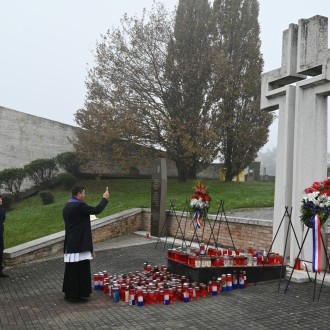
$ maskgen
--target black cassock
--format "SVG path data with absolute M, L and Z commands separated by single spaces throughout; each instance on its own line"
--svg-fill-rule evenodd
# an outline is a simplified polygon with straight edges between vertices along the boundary
M 101 213 L 104 209 L 108 202 L 106 198 L 102 198 L 99 204 L 94 207 L 80 201 L 75 198 L 71 198 L 69 202 L 65 206 L 63 210 L 63 216 L 65 224 L 65 230 L 64 253 L 69 254 L 87 252 L 93 252 L 93 246 L 90 219 L 90 215 Z M 65 262 L 65 268 L 62 292 L 64 292 L 66 297 L 74 298 L 89 297 L 92 290 L 91 277 L 90 260 L 82 260 L 77 262 Z

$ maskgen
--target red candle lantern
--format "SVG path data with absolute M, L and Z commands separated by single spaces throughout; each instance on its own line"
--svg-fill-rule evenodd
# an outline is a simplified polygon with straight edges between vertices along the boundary
M 221 277 L 218 277 L 216 281 L 217 286 L 217 290 L 219 294 L 221 291 Z
M 176 251 L 177 250 L 173 249 L 168 250 L 171 251 L 169 253 L 170 259 L 175 261 L 176 259 L 175 260 L 176 256 Z
M 203 256 L 206 254 L 205 245 L 206 244 L 202 243 L 200 245 L 200 255 Z
M 99 289 L 101 289 L 102 291 L 103 287 L 103 272 L 99 272 L 98 276 L 99 284 Z
M 186 252 L 182 252 L 181 255 L 181 263 L 186 264 L 188 264 L 188 254 Z
M 148 294 L 148 303 L 153 305 L 154 303 L 155 305 L 155 292 L 154 290 L 150 290 Z
M 123 283 L 120 285 L 120 293 L 119 291 L 120 300 L 125 301 L 125 297 L 126 285 L 127 284 Z
M 246 260 L 245 256 L 240 256 L 240 266 L 244 267 L 245 266 L 245 262 Z
M 107 279 L 105 279 L 103 285 L 103 292 L 106 294 L 110 293 L 109 292 L 109 280 Z
M 127 304 L 129 301 L 129 286 L 126 285 L 125 288 L 125 296 L 124 300 Z
M 279 264 L 283 265 L 281 264 L 283 264 L 283 259 L 284 261 L 283 256 L 280 255 L 279 258 Z
M 196 268 L 200 268 L 201 266 L 201 257 L 200 256 L 196 256 L 195 259 L 195 266 Z
M 227 278 L 226 274 L 222 274 L 221 279 L 221 291 L 227 291 Z
M 245 287 L 244 282 L 244 275 L 242 271 L 241 271 L 239 275 L 239 288 L 241 288 L 241 289 Z
M 130 284 L 129 289 L 129 304 L 131 305 L 135 305 L 135 290 L 132 284 L 131 286 Z
M 183 286 L 183 290 L 182 288 L 183 294 L 183 302 L 188 302 L 190 301 L 189 296 L 189 288 L 187 283 L 186 282 Z
M 164 305 L 169 305 L 170 303 L 170 298 L 169 289 L 170 288 L 166 287 L 164 289 L 164 299 L 163 301 Z
M 159 289 L 156 289 L 155 292 L 155 303 L 160 303 L 161 302 L 161 298 Z
M 175 301 L 175 292 L 174 288 L 170 288 L 169 290 L 169 294 L 170 304 L 173 304 Z
M 263 258 L 261 254 L 258 254 L 257 257 L 257 264 L 258 266 L 262 266 L 263 264 Z
M 227 291 L 232 291 L 233 285 L 232 280 L 232 276 L 231 274 L 227 274 Z
M 218 295 L 218 289 L 217 282 L 215 279 L 211 281 L 211 290 L 210 292 L 212 296 L 214 296 Z
M 195 292 L 195 297 L 197 301 L 200 297 L 200 288 L 198 287 L 196 287 L 194 288 Z
M 179 302 L 183 302 L 183 292 L 181 288 L 178 288 L 177 291 L 177 301 Z
M 201 297 L 205 298 L 207 295 L 207 289 L 205 284 L 204 283 L 200 283 L 200 297 Z
M 97 273 L 93 275 L 94 287 L 95 290 L 99 290 L 100 289 L 99 284 L 99 274 Z
M 148 302 L 148 294 L 147 290 L 142 290 L 143 298 L 144 305 L 146 305 Z
M 189 301 L 193 301 L 194 295 L 194 289 L 191 287 L 188 288 L 189 296 Z
M 159 303 L 164 303 L 164 290 L 163 289 L 159 289 Z
M 136 294 L 137 294 L 137 303 L 139 307 L 145 306 L 144 305 L 144 298 L 143 293 L 141 289 L 139 289 Z
M 192 267 L 195 267 L 196 256 L 195 253 L 192 253 L 188 255 L 188 265 Z
M 236 289 L 238 288 L 238 276 L 236 271 L 234 268 L 232 278 L 233 285 L 233 288 Z

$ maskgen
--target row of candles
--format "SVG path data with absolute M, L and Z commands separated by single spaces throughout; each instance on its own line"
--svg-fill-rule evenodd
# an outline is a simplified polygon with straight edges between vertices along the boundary
M 109 275 L 107 271 L 98 272 L 93 275 L 94 285 L 94 290 L 99 290 L 110 296 L 114 303 L 121 301 L 132 305 L 143 306 L 146 304 L 163 304 L 167 305 L 176 302 L 189 302 L 195 299 L 205 298 L 208 296 L 216 296 L 222 292 L 231 291 L 238 288 L 243 289 L 247 284 L 246 273 L 242 271 L 236 273 L 236 269 L 232 274 L 222 274 L 221 277 L 214 278 L 207 283 L 191 283 L 183 276 L 167 273 L 167 266 L 161 266 L 160 270 L 157 265 L 152 268 L 150 264 L 145 263 L 143 272 L 135 271 L 137 272 L 118 275 Z
M 246 254 L 238 250 L 222 249 L 211 247 L 205 248 L 205 244 L 201 244 L 199 248 L 187 248 L 186 250 L 179 248 L 168 249 L 167 258 L 171 260 L 197 268 L 204 267 L 220 267 L 261 266 L 266 265 L 268 266 L 283 265 L 283 257 L 277 253 L 268 253 L 265 251 L 255 251 L 249 248 Z

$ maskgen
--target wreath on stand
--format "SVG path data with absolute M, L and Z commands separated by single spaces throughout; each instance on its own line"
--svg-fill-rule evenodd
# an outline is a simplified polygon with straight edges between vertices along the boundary
M 204 226 L 203 220 L 206 216 L 207 215 L 207 211 L 210 205 L 211 198 L 208 194 L 205 183 L 202 183 L 198 182 L 194 188 L 194 192 L 192 196 L 190 198 L 190 203 L 192 218 L 192 222 L 196 221 L 196 225 L 198 229 Z
M 328 219 L 330 214 L 330 179 L 327 179 L 321 182 L 314 182 L 311 187 L 309 187 L 304 190 L 305 194 L 302 201 L 301 212 L 301 220 L 307 227 L 312 229 L 313 247 L 312 262 L 312 266 L 313 272 L 317 272 L 320 273 L 321 267 L 321 259 L 322 255 L 321 251 L 322 245 L 322 240 L 321 229 Z
M 315 217 L 315 215 L 318 215 L 322 227 L 325 224 L 329 217 L 330 213 L 330 179 L 327 179 L 321 182 L 315 182 L 309 187 L 304 190 L 305 194 L 302 201 L 301 212 L 301 220 L 307 227 L 312 228 L 312 221 Z

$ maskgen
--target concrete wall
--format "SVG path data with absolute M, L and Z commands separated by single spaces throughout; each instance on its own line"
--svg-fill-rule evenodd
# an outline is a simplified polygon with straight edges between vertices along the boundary
M 130 209 L 110 216 L 92 221 L 93 241 L 98 242 L 119 236 L 142 230 L 150 232 L 150 226 L 151 214 L 150 209 Z M 236 248 L 245 250 L 251 247 L 255 249 L 266 250 L 270 247 L 272 240 L 272 221 L 268 220 L 256 220 L 252 219 L 236 218 L 228 216 L 228 225 Z M 56 254 L 63 251 L 64 231 L 51 235 L 4 250 L 4 262 L 6 266 L 13 266 L 41 258 Z M 185 235 L 185 239 L 188 245 L 194 233 L 190 218 L 180 217 L 175 216 L 173 213 L 167 212 L 167 218 L 166 223 L 168 236 L 176 236 L 177 239 L 181 239 L 178 224 L 179 222 L 182 231 Z M 218 237 L 218 246 L 225 247 L 232 247 L 232 244 L 226 223 L 222 221 L 219 235 L 217 235 L 218 225 L 213 226 L 214 215 L 209 215 L 210 223 L 206 223 L 204 234 L 204 242 L 207 243 L 210 233 L 210 226 L 214 227 L 214 237 Z M 163 232 L 160 236 L 165 237 L 167 233 Z M 199 237 L 202 232 L 198 232 Z M 212 238 L 211 244 L 214 242 Z
M 207 244 L 210 238 L 210 244 L 213 245 L 215 241 L 217 246 L 225 248 L 232 248 L 234 243 L 235 248 L 241 250 L 246 250 L 249 248 L 262 251 L 266 249 L 268 251 L 272 241 L 272 220 L 263 220 L 239 218 L 228 216 L 227 215 L 228 227 L 224 217 L 219 221 L 220 217 L 217 218 L 213 215 L 209 215 L 208 219 L 203 228 L 197 230 L 198 239 Z M 178 230 L 178 221 L 176 217 L 168 215 L 167 230 L 169 236 L 173 236 L 177 235 L 177 238 L 180 239 L 181 231 L 185 235 L 185 240 L 189 243 L 193 237 L 196 242 L 196 232 L 194 231 L 194 227 L 191 223 L 191 218 L 179 217 L 181 230 L 182 231 Z M 272 251 L 275 252 L 282 252 L 280 251 Z M 213 222 L 217 220 L 215 224 Z
M 7 168 L 20 168 L 34 160 L 42 158 L 52 158 L 61 153 L 75 150 L 69 139 L 76 139 L 76 133 L 79 128 L 58 122 L 28 114 L 0 106 L 0 136 L 1 140 L 0 149 L 0 171 Z M 151 177 L 152 170 L 152 166 L 143 164 L 136 167 L 138 171 L 133 171 L 130 169 L 123 169 L 113 162 L 109 174 L 117 177 L 126 176 L 139 177 L 137 176 Z M 202 172 L 198 173 L 198 177 L 202 179 L 219 179 L 219 164 L 212 164 Z M 175 162 L 167 159 L 167 171 L 169 177 L 177 177 L 178 173 L 176 167 Z M 24 183 L 23 189 L 29 187 L 29 183 Z
M 68 139 L 76 137 L 76 127 L 39 117 L 17 111 L 0 106 L 0 138 L 1 142 L 0 147 L 0 170 L 8 168 L 20 168 L 36 159 L 45 158 L 52 158 L 61 153 L 75 150 Z
M 93 241 L 94 243 L 103 241 L 112 238 L 132 233 L 133 232 L 143 230 L 150 227 L 150 221 L 151 215 L 150 210 L 138 209 L 131 209 L 116 214 L 99 219 L 93 220 L 91 224 L 93 235 Z M 3 262 L 6 267 L 10 267 L 46 257 L 57 255 L 59 253 L 63 253 L 64 239 L 65 232 L 63 231 L 50 235 L 10 248 L 4 250 L 4 258 Z
M 204 230 L 204 242 L 207 243 L 210 236 L 210 225 L 213 229 L 214 236 L 211 235 L 211 246 L 213 243 L 213 237 L 218 238 L 217 242 L 219 247 L 229 248 L 233 247 L 230 235 L 231 234 L 236 248 L 242 250 L 246 250 L 250 247 L 257 250 L 264 250 L 268 251 L 272 243 L 272 221 L 227 216 L 228 227 L 222 218 L 219 234 L 218 233 L 219 224 L 213 225 L 216 216 L 209 215 L 210 223 L 206 223 Z M 93 241 L 97 242 L 139 231 L 145 231 L 150 232 L 150 226 L 151 214 L 150 209 L 137 208 L 124 211 L 116 214 L 92 221 Z M 10 248 L 4 250 L 4 265 L 10 267 L 38 259 L 51 256 L 56 256 L 63 251 L 64 231 L 44 237 Z M 196 238 L 190 218 L 183 216 L 176 217 L 173 213 L 167 212 L 167 219 L 166 221 L 167 233 L 162 233 L 162 237 L 170 236 L 175 236 L 178 241 L 182 238 L 181 232 L 184 234 L 188 246 L 192 237 Z M 325 234 L 325 244 L 328 254 L 330 251 L 330 228 L 326 227 L 324 232 Z M 273 247 L 272 251 L 282 254 L 284 252 L 277 249 Z M 181 231 L 177 229 L 179 223 Z M 198 232 L 199 239 L 202 233 Z M 228 226 L 230 229 L 229 235 Z

